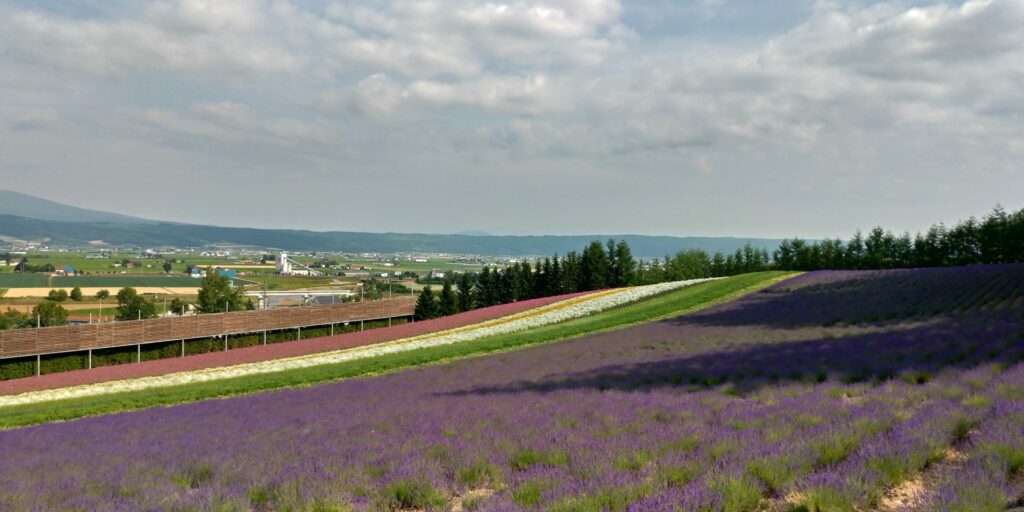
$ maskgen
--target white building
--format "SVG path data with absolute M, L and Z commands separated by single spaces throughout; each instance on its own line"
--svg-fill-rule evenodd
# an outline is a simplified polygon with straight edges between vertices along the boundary
M 291 261 L 289 260 L 287 252 L 280 252 L 276 260 L 276 270 L 278 274 L 287 275 L 292 275 L 292 268 Z

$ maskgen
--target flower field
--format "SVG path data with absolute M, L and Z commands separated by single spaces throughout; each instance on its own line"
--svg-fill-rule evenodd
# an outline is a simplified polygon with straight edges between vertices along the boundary
M 679 317 L 565 341 L 385 375 L 241 397 L 83 419 L 0 432 L 0 510 L 294 510 L 807 511 L 902 510 L 927 511 L 1002 511 L 1024 497 L 1024 264 L 931 269 L 808 273 L 725 304 Z
M 502 334 L 522 331 L 586 316 L 680 288 L 713 280 L 709 279 L 696 279 L 598 292 L 568 299 L 504 317 L 475 324 L 393 341 L 349 349 L 258 362 L 132 379 L 44 390 L 0 397 L 0 407 L 139 390 L 231 378 L 332 364 L 428 347 L 442 346 Z

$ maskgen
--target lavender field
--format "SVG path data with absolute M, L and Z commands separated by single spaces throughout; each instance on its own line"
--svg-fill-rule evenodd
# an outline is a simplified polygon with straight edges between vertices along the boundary
M 931 269 L 808 273 L 732 302 L 673 319 L 541 346 L 375 377 L 257 395 L 85 419 L 0 432 L 0 510 L 318 510 L 785 511 L 919 510 L 924 511 L 1003 511 L 1024 497 L 1024 264 Z

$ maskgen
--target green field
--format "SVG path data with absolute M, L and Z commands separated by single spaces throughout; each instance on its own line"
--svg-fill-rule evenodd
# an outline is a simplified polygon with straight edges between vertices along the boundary
M 404 368 L 571 338 L 598 331 L 616 329 L 708 307 L 764 287 L 791 274 L 783 272 L 765 272 L 737 276 L 680 289 L 657 297 L 588 317 L 520 332 L 494 336 L 452 345 L 427 348 L 335 364 L 201 383 L 159 388 L 150 390 L 0 408 L 0 428 L 13 428 L 26 425 L 163 405 L 245 394 L 288 387 L 305 386 L 331 381 L 400 370 Z
M 125 275 L 121 276 L 60 276 L 52 278 L 52 287 L 68 288 L 81 287 L 109 287 L 113 288 L 132 287 L 199 287 L 201 280 L 189 277 L 177 276 L 136 276 Z
M 265 285 L 268 290 L 285 290 L 328 285 L 339 278 L 332 277 L 312 276 L 308 277 L 304 276 L 258 275 L 248 275 L 243 279 L 247 282 L 241 284 L 248 284 Z
M 21 273 L 6 273 L 0 275 L 0 288 L 24 288 L 47 287 L 49 275 L 45 274 Z

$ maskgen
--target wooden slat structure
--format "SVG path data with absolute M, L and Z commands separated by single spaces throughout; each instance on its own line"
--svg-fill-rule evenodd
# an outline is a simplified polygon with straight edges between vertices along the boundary
M 402 297 L 393 299 L 345 303 L 341 304 L 226 313 L 95 324 L 0 331 L 0 359 L 154 343 L 159 342 L 184 340 L 222 335 L 250 333 L 411 316 L 414 312 L 415 297 Z

